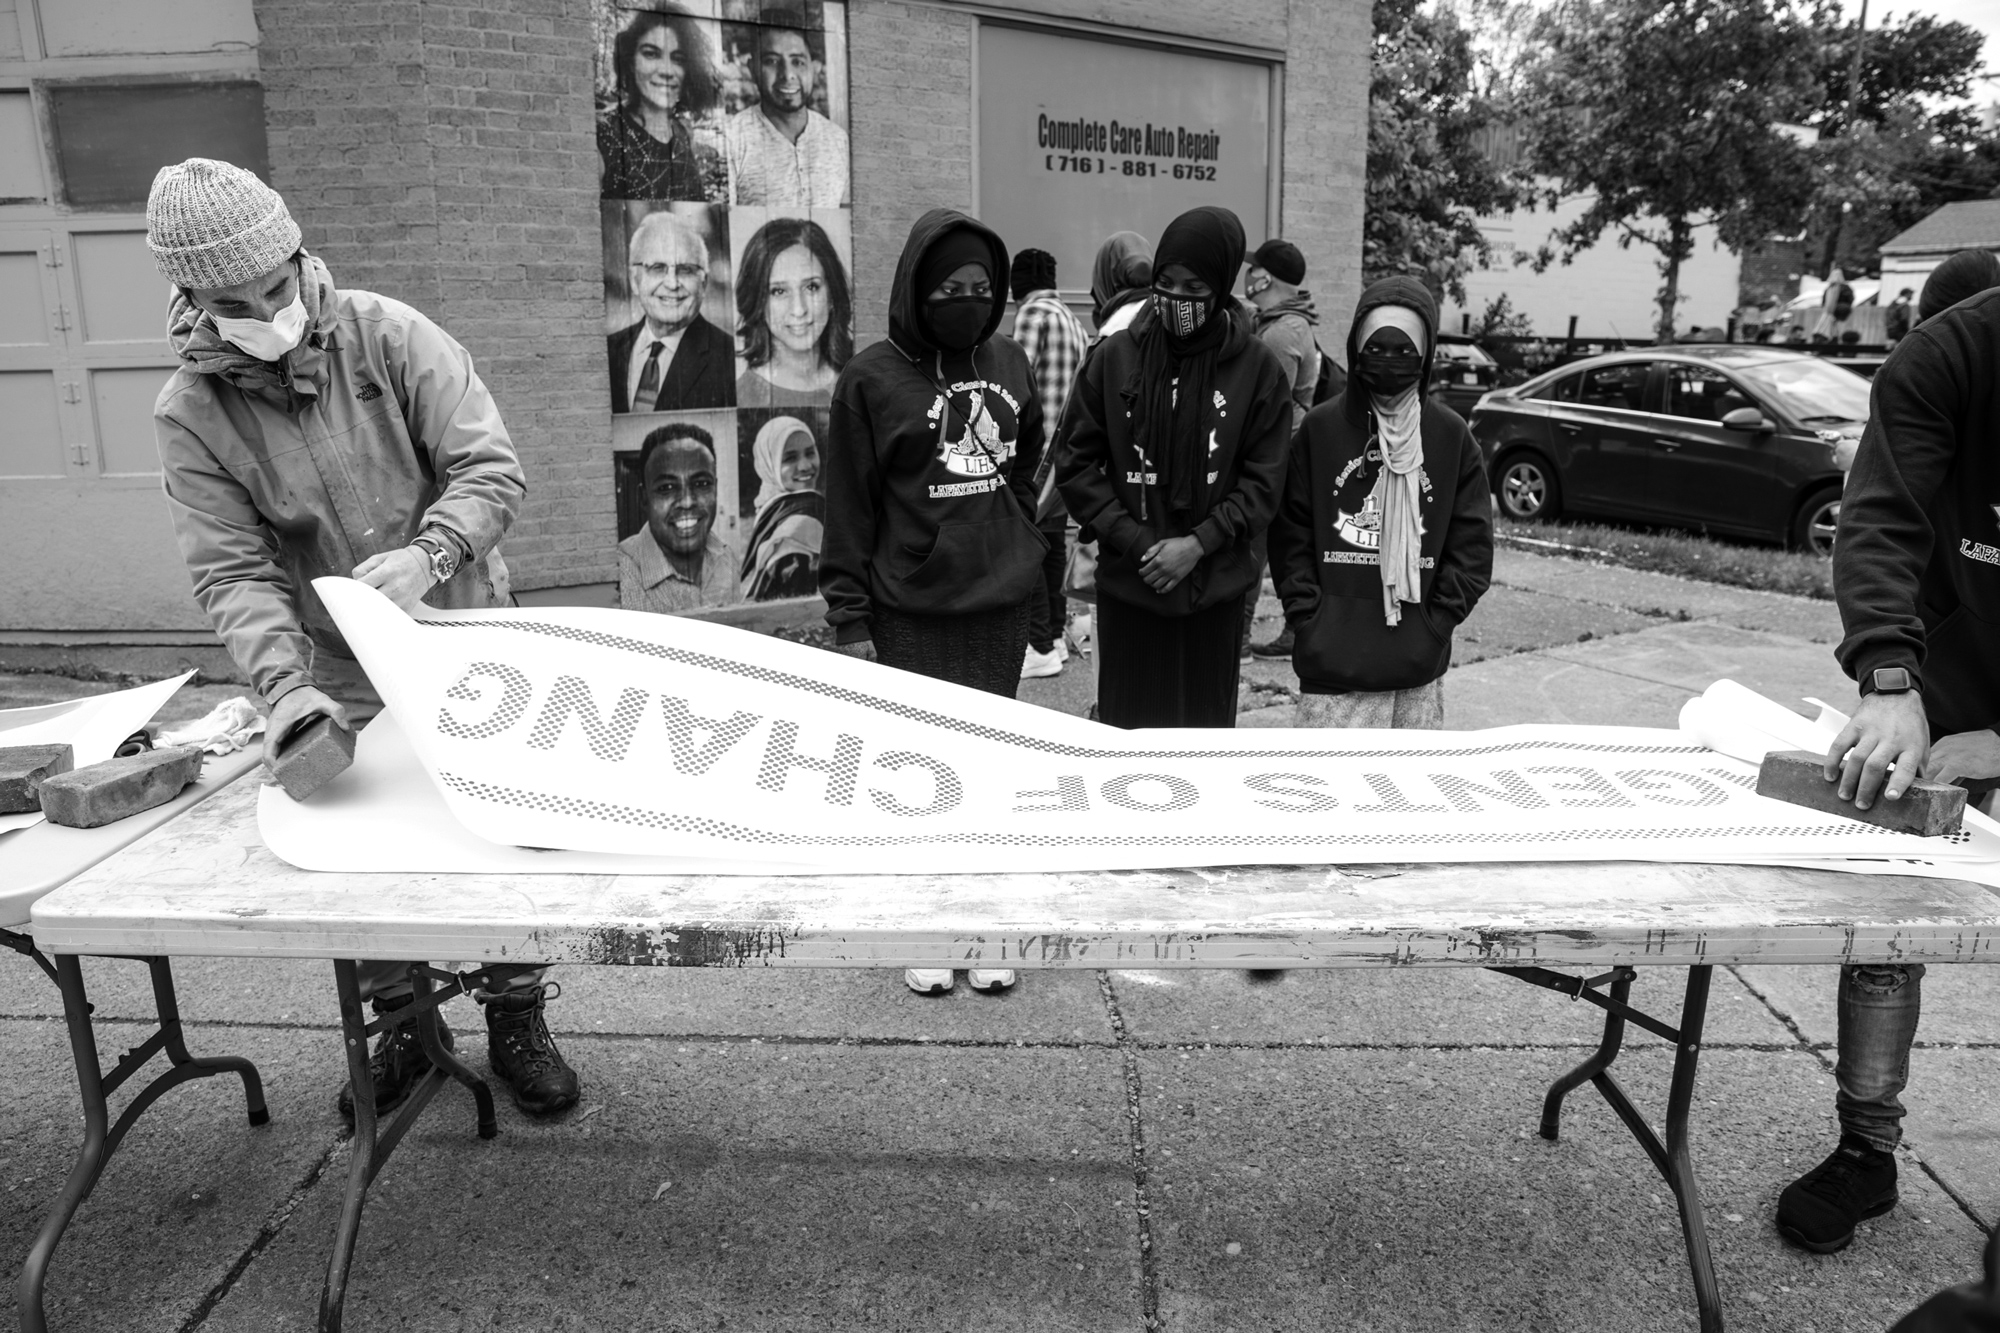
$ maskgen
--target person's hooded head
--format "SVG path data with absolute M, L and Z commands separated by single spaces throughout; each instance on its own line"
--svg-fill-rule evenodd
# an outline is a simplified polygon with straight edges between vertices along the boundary
M 1234 212 L 1218 206 L 1202 206 L 1179 215 L 1163 233 L 1152 262 L 1155 312 L 1172 348 L 1180 355 L 1219 343 L 1231 300 L 1230 293 L 1245 258 L 1245 231 Z
M 1968 249 L 1955 252 L 1935 268 L 1924 283 L 1917 310 L 1919 321 L 1927 320 L 1970 297 L 2000 284 L 2000 260 L 1990 250 Z
M 1361 399 L 1372 419 L 1383 465 L 1374 493 L 1381 514 L 1379 564 L 1382 578 L 1386 624 L 1393 628 L 1401 622 L 1401 605 L 1421 600 L 1421 487 L 1423 398 L 1436 343 L 1437 307 L 1428 287 L 1412 277 L 1393 277 L 1373 283 L 1361 294 L 1347 348 L 1356 374 L 1347 396 L 1349 417 L 1360 418 Z
M 778 416 L 765 423 L 755 438 L 752 454 L 754 470 L 760 483 L 754 507 L 760 515 L 770 503 L 787 493 L 817 490 L 820 468 L 818 447 L 811 430 L 802 420 L 791 416 Z
M 997 331 L 1005 308 L 1001 286 L 1010 270 L 1007 251 L 997 234 L 976 219 L 954 210 L 933 209 L 922 216 L 911 230 L 895 272 L 890 297 L 889 325 L 891 341 L 907 355 L 969 353 Z
M 1401 276 L 1376 281 L 1362 292 L 1346 348 L 1356 381 L 1375 403 L 1397 399 L 1414 389 L 1418 398 L 1428 380 L 1436 344 L 1437 305 L 1427 286 L 1413 277 Z
M 1130 301 L 1144 298 L 1152 285 L 1153 269 L 1151 246 L 1143 236 L 1131 231 L 1120 231 L 1110 236 L 1100 247 L 1093 263 L 1091 289 L 1094 324 L 1101 326 L 1114 311 Z

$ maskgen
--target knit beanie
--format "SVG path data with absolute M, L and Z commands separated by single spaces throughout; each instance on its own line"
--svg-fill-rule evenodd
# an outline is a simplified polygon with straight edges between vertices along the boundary
M 279 195 L 252 173 L 229 163 L 197 157 L 159 170 L 150 189 L 147 207 L 147 244 L 161 273 L 171 282 L 188 289 L 218 288 L 246 282 L 278 267 L 299 250 L 303 236 Z
M 1271 239 L 1262 244 L 1253 256 L 1253 263 L 1280 281 L 1295 286 L 1303 282 L 1306 271 L 1305 258 L 1295 245 L 1280 239 Z

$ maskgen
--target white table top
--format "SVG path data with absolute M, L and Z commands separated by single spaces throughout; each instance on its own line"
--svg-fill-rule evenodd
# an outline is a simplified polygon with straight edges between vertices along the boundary
M 320 874 L 296 870 L 264 849 L 254 819 L 256 783 L 243 781 L 153 832 L 35 903 L 34 933 L 45 950 L 90 954 L 198 955 L 731 966 L 863 966 L 1166 967 L 1812 963 L 1856 961 L 2000 962 L 2000 892 L 1963 881 L 1778 868 L 1623 862 L 1225 869 L 1169 872 L 926 876 L 700 877 Z
M 227 755 L 205 757 L 201 776 L 172 801 L 96 829 L 73 829 L 44 822 L 0 836 L 0 928 L 17 929 L 29 923 L 32 905 L 47 893 L 216 794 L 258 765 L 262 749 L 256 746 Z

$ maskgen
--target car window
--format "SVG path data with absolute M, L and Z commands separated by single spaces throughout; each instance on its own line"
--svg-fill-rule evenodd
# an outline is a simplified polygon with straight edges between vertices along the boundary
M 1683 364 L 1669 364 L 1667 378 L 1667 414 L 1674 416 L 1718 423 L 1730 412 L 1746 407 L 1754 408 L 1758 405 L 1726 376 L 1708 367 Z
M 1644 392 L 1649 366 L 1646 362 L 1627 362 L 1595 367 L 1583 372 L 1577 400 L 1582 406 L 1643 410 Z
M 1740 376 L 1756 391 L 1774 401 L 1781 411 L 1807 426 L 1835 426 L 1847 422 L 1860 423 L 1868 420 L 1870 384 L 1864 377 L 1845 369 L 1802 354 L 1737 368 Z
M 1555 378 L 1528 396 L 1538 400 L 1565 402 L 1575 402 L 1577 398 L 1577 391 L 1583 377 L 1579 374 L 1570 374 Z

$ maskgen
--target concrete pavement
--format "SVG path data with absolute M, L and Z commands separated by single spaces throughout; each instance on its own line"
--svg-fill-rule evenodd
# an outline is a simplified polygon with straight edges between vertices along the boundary
M 446 1091 L 392 1161 L 372 1195 L 348 1309 L 350 1329 L 1055 1329 L 1692 1330 L 1692 1300 L 1670 1198 L 1608 1109 L 1587 1092 L 1574 1098 L 1558 1145 L 1533 1135 L 1544 1086 L 1596 1041 L 1589 1009 L 1483 971 L 1293 972 L 1272 983 L 1233 973 L 1028 973 L 1014 994 L 921 1000 L 879 972 L 741 973 L 568 968 L 550 1017 L 586 1083 L 584 1106 L 561 1124 L 533 1125 L 503 1105 L 499 1140 L 475 1140 L 469 1096 Z M 1933 969 L 1913 1078 L 1902 1204 L 1838 1257 L 1809 1257 L 1782 1246 L 1768 1220 L 1778 1189 L 1832 1146 L 1832 969 L 1749 968 L 1718 973 L 1696 1115 L 1698 1160 L 1732 1329 L 1880 1331 L 1929 1291 L 1973 1275 L 1984 1221 L 2000 1216 L 2000 991 L 1983 968 Z M 265 1069 L 274 1122 L 246 1130 L 239 1091 L 220 1080 L 179 1089 L 133 1133 L 57 1256 L 50 1299 L 55 1329 L 262 1330 L 310 1328 L 347 1153 L 331 1100 L 342 1076 L 328 964 L 186 960 L 177 967 L 197 1053 L 245 1052 Z M 1853 693 L 1830 657 L 1838 623 L 1831 606 L 1502 551 L 1494 591 L 1463 629 L 1446 705 L 1455 727 L 1553 719 L 1671 725 L 1682 701 L 1722 674 L 1794 704 L 1808 694 L 1846 707 Z M 0 958 L 0 1187 L 0 1256 L 24 1252 L 81 1129 L 55 991 L 11 953 Z M 137 1036 L 148 995 L 136 964 L 89 962 L 107 1058 Z M 1246 724 L 1288 725 L 1292 682 L 1283 663 L 1246 668 Z M 1648 1037 L 1619 1066 L 1644 1106 L 1663 1104 L 1668 1054 Z M 1079 663 L 1022 696 L 1083 712 L 1088 675 Z M 461 1001 L 450 1012 L 475 1068 L 484 1057 L 477 1013 Z M 1642 973 L 1641 997 L 1671 1012 L 1676 982 Z M 50 680 L 0 678 L 0 705 Z

